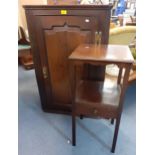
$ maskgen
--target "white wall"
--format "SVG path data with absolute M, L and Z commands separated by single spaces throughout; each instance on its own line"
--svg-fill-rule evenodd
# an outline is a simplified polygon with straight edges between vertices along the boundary
M 27 26 L 26 21 L 25 12 L 22 6 L 23 5 L 46 5 L 47 4 L 47 0 L 18 0 L 18 26 L 22 26 L 25 30 L 26 32 L 27 30 Z

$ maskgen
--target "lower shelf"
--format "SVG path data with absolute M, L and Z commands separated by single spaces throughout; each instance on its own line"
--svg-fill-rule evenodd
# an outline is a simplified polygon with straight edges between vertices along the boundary
M 109 83 L 98 82 L 90 81 L 80 81 L 80 82 L 77 87 L 76 92 L 75 107 L 75 111 L 76 115 L 98 116 L 100 116 L 106 118 L 116 118 L 118 111 L 118 110 L 120 95 L 121 90 L 119 85 L 115 85 L 114 83 L 109 85 Z

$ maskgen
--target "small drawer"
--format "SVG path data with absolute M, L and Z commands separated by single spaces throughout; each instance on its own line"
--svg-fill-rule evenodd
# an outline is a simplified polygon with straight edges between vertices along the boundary
M 94 105 L 82 104 L 77 104 L 76 107 L 76 115 L 80 115 L 93 116 L 103 117 L 108 119 L 111 118 L 116 118 L 117 114 L 117 109 L 113 107 L 109 108 L 110 107 L 102 107 Z

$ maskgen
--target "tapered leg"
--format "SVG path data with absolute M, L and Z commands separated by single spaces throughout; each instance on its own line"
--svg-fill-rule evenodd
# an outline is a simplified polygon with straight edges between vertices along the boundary
M 111 124 L 114 124 L 114 119 L 112 117 L 111 122 Z
M 75 146 L 76 144 L 76 118 L 74 114 L 72 116 L 72 145 Z
M 114 135 L 112 147 L 111 152 L 114 153 L 115 151 L 116 144 L 118 135 L 119 127 L 120 123 L 120 119 L 117 120 L 116 118 L 116 123 Z
M 80 119 L 83 119 L 83 115 L 80 115 Z

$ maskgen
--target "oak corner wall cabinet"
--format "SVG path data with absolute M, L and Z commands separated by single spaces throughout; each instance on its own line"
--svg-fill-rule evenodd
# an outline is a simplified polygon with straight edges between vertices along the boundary
M 40 96 L 42 108 L 43 110 L 48 112 L 65 113 L 71 113 L 71 90 L 69 72 L 69 64 L 68 57 L 71 53 L 79 44 L 84 43 L 94 43 L 95 37 L 95 32 L 101 32 L 102 36 L 102 44 L 108 44 L 109 34 L 109 28 L 111 11 L 112 5 L 58 5 L 52 5 L 54 6 L 46 5 L 24 5 L 26 15 L 32 50 L 36 77 Z M 100 66 L 90 66 L 86 65 L 80 70 L 83 70 L 78 73 L 88 79 L 97 79 L 102 80 L 104 71 Z

